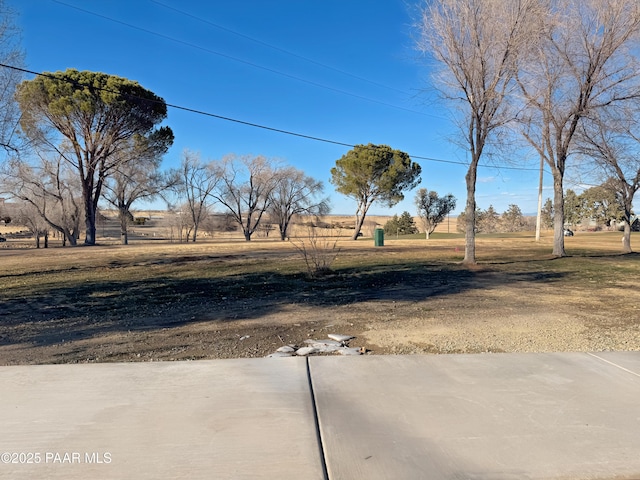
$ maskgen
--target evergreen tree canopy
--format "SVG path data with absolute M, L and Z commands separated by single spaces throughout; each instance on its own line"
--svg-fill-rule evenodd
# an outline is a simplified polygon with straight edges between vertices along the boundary
M 95 244 L 95 219 L 98 203 L 105 180 L 124 162 L 130 161 L 127 155 L 119 154 L 131 146 L 131 141 L 161 154 L 173 143 L 173 134 L 169 127 L 155 128 L 167 117 L 167 107 L 163 99 L 131 80 L 102 73 L 70 69 L 64 72 L 45 73 L 20 84 L 16 96 L 22 113 L 21 126 L 26 136 L 41 148 L 53 149 L 62 155 L 77 171 L 82 188 L 85 212 L 86 234 L 85 244 Z
M 408 154 L 399 150 L 395 150 L 388 146 L 368 144 L 369 145 L 357 145 L 337 161 L 335 167 L 331 169 L 331 182 L 338 192 L 353 198 L 357 201 L 356 219 L 356 228 L 352 239 L 357 239 L 366 214 L 370 206 L 377 201 L 381 202 L 391 207 L 404 199 L 404 191 L 414 188 L 420 181 L 421 168 L 417 163 L 412 162 Z

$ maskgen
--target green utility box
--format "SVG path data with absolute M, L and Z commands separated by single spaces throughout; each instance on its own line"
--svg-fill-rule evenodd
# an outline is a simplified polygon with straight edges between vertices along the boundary
M 374 245 L 377 247 L 384 246 L 384 229 L 380 228 L 376 228 L 374 231 Z

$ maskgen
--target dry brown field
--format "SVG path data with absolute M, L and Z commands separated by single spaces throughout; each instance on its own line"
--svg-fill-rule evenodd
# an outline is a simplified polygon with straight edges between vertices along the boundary
M 238 238 L 212 237 L 193 244 L 178 243 L 137 235 L 129 246 L 105 244 L 93 247 L 35 249 L 14 239 L 0 245 L 0 365 L 19 364 L 175 360 L 265 356 L 284 344 L 302 345 L 306 339 L 323 338 L 330 332 L 356 336 L 350 345 L 364 348 L 368 354 L 405 354 L 568 351 L 640 350 L 640 255 L 621 255 L 619 232 L 580 233 L 566 240 L 568 257 L 552 258 L 550 232 L 536 243 L 532 233 L 478 237 L 478 266 L 462 266 L 464 239 L 459 235 L 437 234 L 429 240 L 385 238 L 385 246 L 376 248 L 369 237 L 354 242 L 343 236 L 336 240 L 339 252 L 330 272 L 318 278 L 308 277 L 302 257 L 293 243 L 261 238 L 246 243 Z M 632 246 L 639 246 L 640 236 L 633 233 Z M 328 249 L 335 239 L 326 239 Z
M 161 219 L 166 213 L 159 211 L 139 211 L 136 215 L 154 219 L 148 225 L 130 227 L 134 240 L 138 234 L 142 237 L 159 238 L 170 238 L 169 228 L 163 225 Z M 119 242 L 119 232 L 115 220 L 115 213 L 105 212 L 109 219 L 105 225 L 98 223 L 97 231 L 100 242 L 110 244 Z M 328 215 L 321 220 L 342 227 L 339 235 L 348 236 L 353 232 L 354 217 L 345 215 Z M 382 228 L 386 222 L 392 218 L 392 216 L 371 215 L 366 217 L 363 233 L 365 236 L 372 237 L 374 228 Z M 457 223 L 457 215 L 452 215 L 436 228 L 436 233 L 456 233 Z M 0 235 L 6 235 L 21 231 L 27 231 L 26 227 L 12 224 L 6 225 L 0 223 Z M 221 238 L 242 238 L 239 232 L 227 233 L 215 232 L 212 237 Z M 294 224 L 292 234 L 306 234 L 306 227 Z M 417 227 L 423 231 L 420 221 L 415 217 Z M 265 236 L 260 232 L 256 232 L 256 238 Z M 202 233 L 201 238 L 206 239 L 211 236 Z M 26 238 L 26 246 L 31 246 Z M 144 241 L 146 238 L 137 238 Z M 278 233 L 274 230 L 272 234 Z

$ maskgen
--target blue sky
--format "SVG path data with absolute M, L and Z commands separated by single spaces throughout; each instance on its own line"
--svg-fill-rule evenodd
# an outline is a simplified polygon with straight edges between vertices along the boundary
M 7 0 L 18 11 L 28 69 L 39 72 L 73 69 L 105 72 L 135 80 L 172 104 L 260 125 L 349 144 L 386 144 L 409 153 L 422 167 L 422 188 L 455 195 L 458 200 L 457 213 L 463 210 L 466 197 L 464 177 L 467 166 L 414 158 L 424 157 L 464 163 L 467 153 L 449 140 L 455 129 L 444 104 L 439 102 L 431 84 L 429 67 L 414 48 L 413 3 L 402 0 L 375 2 L 368 0 L 240 0 L 236 1 L 156 0 Z M 354 214 L 356 202 L 335 192 L 329 182 L 331 167 L 350 148 L 292 136 L 170 108 L 166 124 L 173 129 L 176 139 L 163 164 L 167 168 L 178 165 L 184 148 L 200 152 L 202 159 L 219 159 L 228 153 L 262 155 L 281 160 L 324 182 L 335 214 Z M 509 204 L 518 204 L 524 213 L 535 212 L 537 202 L 538 172 L 480 167 L 476 203 L 485 210 L 491 203 L 499 213 L 507 209 Z M 374 205 L 369 214 L 398 214 L 405 210 L 415 215 L 414 192 L 407 192 L 405 201 L 390 209 L 382 205 Z M 551 179 L 546 175 L 544 197 L 551 197 Z M 528 164 L 535 169 L 537 160 Z

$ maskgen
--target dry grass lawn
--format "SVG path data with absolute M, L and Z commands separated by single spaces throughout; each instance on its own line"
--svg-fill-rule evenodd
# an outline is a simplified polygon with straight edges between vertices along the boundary
M 138 240 L 131 245 L 41 249 L 25 248 L 18 242 L 6 242 L 0 246 L 0 303 L 0 365 L 15 364 L 166 360 L 263 356 L 286 344 L 302 345 L 304 340 L 338 332 L 357 336 L 350 345 L 366 348 L 371 354 L 542 351 L 640 350 L 640 255 L 619 255 L 621 233 L 584 233 L 566 239 L 568 258 L 553 259 L 550 234 L 537 244 L 531 234 L 478 236 L 478 266 L 462 267 L 464 238 L 442 233 L 429 240 L 385 238 L 385 247 L 374 247 L 372 239 L 338 240 L 340 252 L 330 274 L 313 280 L 307 277 L 301 256 L 291 243 L 264 239 L 248 242 L 228 238 L 187 245 Z M 631 244 L 638 247 L 640 237 L 635 233 Z

